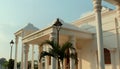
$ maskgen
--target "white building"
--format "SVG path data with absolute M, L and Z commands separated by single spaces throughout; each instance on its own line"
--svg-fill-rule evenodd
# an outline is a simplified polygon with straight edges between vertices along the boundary
M 105 66 L 105 69 L 120 69 L 120 33 L 119 35 L 120 29 L 119 31 L 120 25 L 120 0 L 104 0 L 115 5 L 117 9 L 113 10 L 108 8 L 103 8 L 103 10 L 101 10 L 101 0 L 93 0 L 94 11 L 91 13 L 83 17 L 78 20 L 74 21 L 72 24 L 68 24 L 61 20 L 59 21 L 61 21 L 63 25 L 60 31 L 60 36 L 59 43 L 62 44 L 67 41 L 71 41 L 76 49 L 78 54 L 78 65 L 75 66 L 71 61 L 70 63 L 70 69 L 75 69 L 76 66 L 76 69 L 104 69 Z M 56 32 L 55 28 L 52 27 L 52 25 L 43 29 L 39 30 L 31 24 L 27 24 L 29 25 L 15 33 L 16 39 L 16 45 L 15 62 L 14 69 L 18 69 L 16 68 L 17 56 L 17 52 L 18 38 L 21 37 L 22 37 L 22 43 L 23 41 L 22 48 L 21 66 L 22 64 L 21 69 L 27 69 L 27 68 L 28 62 L 27 64 L 28 58 L 29 46 L 31 43 L 34 47 L 34 45 L 38 45 L 39 47 L 39 53 L 43 50 L 39 45 L 45 40 L 50 40 L 54 38 L 56 38 Z M 45 65 L 45 69 L 56 69 L 57 66 L 55 61 L 46 57 L 45 60 L 45 62 L 39 62 L 38 68 L 40 69 L 44 69 L 43 66 L 44 63 Z M 66 66 L 66 62 L 64 62 L 64 67 Z M 50 65 L 48 60 L 51 60 Z M 32 66 L 32 69 L 33 69 L 34 66 Z M 65 69 L 69 69 L 69 68 L 65 68 Z M 34 57 L 33 58 L 34 60 Z

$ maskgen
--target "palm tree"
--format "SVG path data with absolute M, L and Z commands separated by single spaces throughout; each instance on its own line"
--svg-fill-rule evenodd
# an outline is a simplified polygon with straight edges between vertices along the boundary
M 77 54 L 74 47 L 73 48 L 72 43 L 68 42 L 66 42 L 61 46 L 55 41 L 54 40 L 50 41 L 51 40 L 47 40 L 45 41 L 40 45 L 43 46 L 47 46 L 44 44 L 48 44 L 50 47 L 49 46 L 49 51 L 42 51 L 40 55 L 40 61 L 42 57 L 43 58 L 45 56 L 50 56 L 56 58 L 58 61 L 58 69 L 60 69 L 60 63 L 61 65 L 61 69 L 63 68 L 63 60 L 66 58 L 70 58 L 75 59 L 75 63 L 77 63 L 78 59 L 77 61 Z M 68 53 L 69 49 L 70 50 L 75 52 L 69 53 Z

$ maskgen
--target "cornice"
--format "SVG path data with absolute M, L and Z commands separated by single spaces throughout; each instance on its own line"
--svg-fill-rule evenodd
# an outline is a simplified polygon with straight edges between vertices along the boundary
M 103 0 L 110 3 L 114 5 L 120 4 L 120 0 Z
M 15 34 L 15 36 L 20 36 L 22 33 L 23 29 L 21 29 L 13 34 Z
M 33 35 L 37 34 L 41 32 L 49 29 L 53 27 L 52 26 L 48 26 L 48 27 L 41 29 L 28 35 L 23 38 L 23 40 Z
M 92 21 L 95 21 L 95 13 L 88 15 L 77 20 L 71 23 L 74 25 L 80 25 L 80 24 Z M 116 10 L 105 10 L 107 11 L 102 11 L 102 17 L 110 15 L 116 15 Z

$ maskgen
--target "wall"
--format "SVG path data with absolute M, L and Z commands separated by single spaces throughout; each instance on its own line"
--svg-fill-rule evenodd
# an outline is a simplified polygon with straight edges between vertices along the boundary
M 116 50 L 118 46 L 117 43 L 117 39 L 119 36 L 120 38 L 120 34 L 117 38 L 116 36 L 116 29 L 115 27 L 116 23 L 115 19 L 116 15 L 116 11 L 114 10 L 107 10 L 103 12 L 102 13 L 102 21 L 103 35 L 104 47 L 110 49 L 115 48 Z M 97 57 L 95 55 L 95 50 L 96 50 L 92 45 L 91 47 L 89 41 L 88 43 L 84 43 L 86 44 L 82 46 L 85 48 L 82 48 L 82 53 L 81 51 L 82 57 L 82 69 L 95 69 L 96 65 L 92 65 L 94 66 L 91 65 L 97 63 L 95 62 Z M 80 29 L 84 29 L 93 33 L 96 33 L 96 26 L 94 14 L 93 15 L 89 15 L 86 17 L 82 18 L 78 20 L 73 23 L 74 25 L 80 27 Z M 118 58 L 119 60 L 118 55 L 118 51 L 115 51 L 114 55 L 115 57 L 114 61 L 115 59 L 116 68 L 118 65 L 118 61 L 119 63 Z M 107 69 L 112 69 L 112 65 L 110 64 L 106 64 L 105 67 Z M 95 66 L 94 67 L 94 68 L 91 67 Z M 118 29 L 119 30 L 120 32 L 120 29 Z M 85 45 L 88 44 L 90 45 Z

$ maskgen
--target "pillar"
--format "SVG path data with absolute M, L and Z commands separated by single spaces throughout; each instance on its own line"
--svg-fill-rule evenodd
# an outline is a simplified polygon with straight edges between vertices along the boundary
M 23 57 L 24 48 L 24 44 L 22 42 L 22 48 L 21 53 L 22 51 L 21 56 L 21 68 L 19 69 L 24 69 Z
M 79 52 L 78 57 L 78 69 L 82 69 L 82 62 L 81 53 L 81 49 L 78 49 L 77 52 L 78 54 Z
M 28 69 L 28 58 L 29 46 L 28 44 L 25 44 L 24 49 L 25 57 L 24 61 L 25 59 L 24 63 L 25 62 L 24 66 L 25 64 L 24 68 L 27 69 Z
M 23 61 L 24 53 L 24 45 L 23 41 L 22 41 L 22 45 L 21 54 L 21 62 L 20 69 L 24 69 L 24 61 L 23 63 L 24 59 Z M 21 40 L 23 39 L 24 35 L 24 32 L 22 32 L 21 35 Z
M 31 69 L 34 69 L 34 45 L 32 45 L 32 60 Z
M 45 56 L 45 69 L 49 69 L 49 63 L 48 56 Z M 48 46 L 43 46 L 45 47 L 45 51 L 49 52 L 48 51 Z
M 40 60 L 40 54 L 42 50 L 42 48 L 39 44 L 38 46 L 38 50 L 39 48 L 38 53 L 38 69 L 43 69 L 42 66 L 42 60 Z
M 105 69 L 104 58 L 103 45 L 103 39 L 102 26 L 101 12 L 102 7 L 101 4 L 102 0 L 93 0 L 94 12 L 95 12 L 96 24 L 96 31 L 97 41 L 98 55 L 98 65 L 99 69 Z
M 55 69 L 58 68 L 58 64 L 55 62 L 57 62 L 55 58 L 51 57 L 51 69 Z M 53 38 L 56 42 L 57 41 L 56 38 L 56 36 L 57 38 L 56 33 L 52 32 L 49 37 L 49 40 L 53 40 Z
M 15 39 L 15 56 L 14 65 L 14 69 L 17 69 L 17 58 L 18 46 L 18 36 L 16 36 Z
M 110 50 L 111 60 L 112 69 L 118 69 L 116 68 L 115 57 L 115 53 L 116 49 L 114 48 L 110 49 L 108 50 Z
M 70 58 L 70 69 L 77 69 L 75 67 L 75 63 L 74 59 Z M 71 36 L 70 39 L 71 44 L 72 43 L 74 48 L 76 48 L 76 40 L 74 36 Z M 70 53 L 74 52 L 70 50 Z

